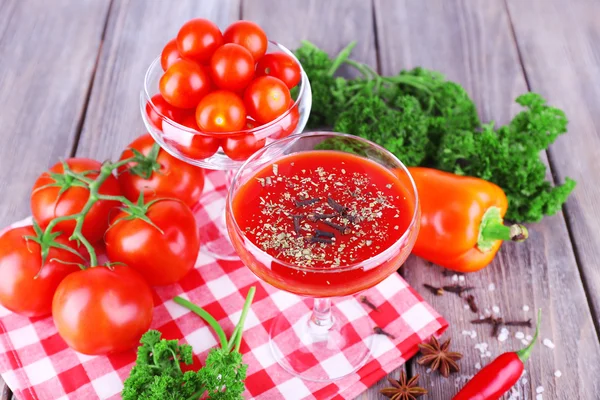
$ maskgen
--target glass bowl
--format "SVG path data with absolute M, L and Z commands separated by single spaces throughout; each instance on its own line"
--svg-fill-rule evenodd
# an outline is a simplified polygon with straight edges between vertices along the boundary
M 140 109 L 145 126 L 156 142 L 166 151 L 172 155 L 190 164 L 208 169 L 219 170 L 235 170 L 241 166 L 245 160 L 233 160 L 224 153 L 221 146 L 213 155 L 206 158 L 201 150 L 203 139 L 218 137 L 221 141 L 229 137 L 240 138 L 246 135 L 253 135 L 256 140 L 265 139 L 266 145 L 278 139 L 302 132 L 307 122 L 311 110 L 312 98 L 310 83 L 300 63 L 292 52 L 285 47 L 270 40 L 266 53 L 282 52 L 294 58 L 301 69 L 301 80 L 298 86 L 292 90 L 294 103 L 286 112 L 270 123 L 253 128 L 229 133 L 229 134 L 204 132 L 182 125 L 166 116 L 162 115 L 152 101 L 152 97 L 159 92 L 159 82 L 163 72 L 159 57 L 152 62 L 145 75 L 143 87 L 140 94 Z M 151 110 L 160 117 L 162 126 L 159 128 L 152 123 L 147 110 Z

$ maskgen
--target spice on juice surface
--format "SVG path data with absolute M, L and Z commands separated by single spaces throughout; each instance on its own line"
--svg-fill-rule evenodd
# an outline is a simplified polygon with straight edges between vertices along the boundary
M 281 261 L 301 267 L 328 268 L 353 264 L 363 261 L 380 253 L 397 241 L 407 229 L 412 217 L 412 211 L 407 203 L 405 190 L 394 175 L 384 167 L 372 161 L 350 154 L 332 151 L 315 151 L 286 156 L 261 171 L 241 188 L 234 202 L 235 217 L 245 236 L 262 250 Z

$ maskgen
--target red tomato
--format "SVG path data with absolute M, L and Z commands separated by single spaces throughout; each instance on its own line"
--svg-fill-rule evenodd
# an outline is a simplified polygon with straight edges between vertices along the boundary
M 230 43 L 222 46 L 216 50 L 211 59 L 210 66 L 210 71 L 212 79 L 216 86 L 222 89 L 234 91 L 241 91 L 252 81 L 254 74 L 254 60 L 250 52 L 240 45 Z
M 171 39 L 165 46 L 162 51 L 161 56 L 161 64 L 163 71 L 166 71 L 173 63 L 181 58 L 181 56 L 178 50 L 177 45 L 176 39 Z
M 279 79 L 284 82 L 289 89 L 290 89 L 298 85 L 301 79 L 301 70 L 299 64 L 290 56 L 284 53 L 279 52 L 275 53 L 271 53 L 264 56 L 259 60 L 256 69 L 256 76 L 272 76 Z
M 185 133 L 191 136 L 191 142 L 185 145 L 179 142 L 173 141 L 170 143 L 186 156 L 196 160 L 201 160 L 210 157 L 216 153 L 220 145 L 219 139 L 213 136 L 208 135 Z M 186 114 L 181 118 L 175 121 L 189 128 L 199 131 L 194 111 Z
M 244 94 L 244 104 L 249 115 L 261 124 L 265 124 L 277 118 L 286 111 L 291 100 L 290 92 L 286 85 L 280 80 L 271 76 L 264 76 L 256 79 L 248 86 Z
M 259 25 L 251 21 L 240 20 L 233 23 L 227 28 L 223 35 L 225 43 L 234 43 L 242 46 L 249 50 L 255 60 L 259 60 L 266 52 L 268 43 L 266 34 Z
M 255 134 L 243 134 L 245 135 L 230 137 L 224 139 L 223 150 L 228 157 L 235 161 L 244 161 L 254 153 L 265 145 L 266 139 L 256 139 Z
M 58 285 L 67 275 L 80 270 L 79 266 L 65 263 L 81 263 L 82 259 L 67 251 L 55 248 L 50 248 L 46 261 L 42 266 L 41 261 L 40 246 L 36 242 L 24 240 L 23 236 L 36 236 L 32 225 L 9 230 L 0 237 L 0 304 L 13 312 L 29 317 L 39 317 L 50 315 L 52 310 L 52 299 Z M 54 240 L 75 250 L 74 242 L 69 242 L 66 237 L 62 236 Z
M 72 349 L 87 355 L 102 355 L 121 352 L 135 347 L 143 334 L 149 329 L 153 313 L 153 298 L 151 289 L 141 276 L 129 267 L 116 265 L 111 268 L 97 266 L 69 274 L 59 285 L 52 301 L 52 315 L 59 334 Z
M 246 121 L 246 111 L 242 99 L 236 93 L 221 90 L 210 93 L 201 100 L 196 110 L 196 121 L 201 131 L 208 132 L 235 132 L 243 129 Z
M 300 116 L 297 105 L 295 108 L 293 105 L 293 99 L 292 102 L 292 106 L 285 116 L 277 123 L 281 130 L 277 133 L 270 136 L 274 139 L 279 139 L 284 138 L 288 136 L 293 133 L 297 126 L 299 122 Z
M 171 284 L 180 281 L 194 266 L 199 252 L 199 234 L 194 216 L 189 207 L 180 201 L 172 199 L 164 199 L 151 204 L 145 215 L 155 226 L 141 219 L 122 219 L 130 215 L 123 211 L 115 216 L 112 224 L 106 235 L 106 247 L 108 256 L 111 262 L 121 262 L 138 271 L 153 286 Z
M 168 197 L 179 199 L 191 207 L 197 203 L 202 193 L 204 185 L 204 170 L 173 157 L 164 150 L 160 149 L 157 156 L 154 160 L 148 159 L 143 163 L 130 163 L 118 169 L 118 179 L 122 194 L 134 203 L 138 198 L 142 190 L 146 199 Z M 131 158 L 134 154 L 131 149 L 135 149 L 145 156 L 149 155 L 155 143 L 150 134 L 145 134 L 133 141 L 121 155 L 120 160 Z M 149 178 L 144 177 L 144 173 L 149 174 Z
M 87 187 L 72 185 L 73 178 L 64 175 L 63 164 L 59 162 L 48 171 L 43 173 L 35 182 L 30 200 L 33 217 L 43 229 L 48 225 L 51 220 L 57 217 L 76 214 L 82 210 L 89 197 L 89 191 Z M 102 239 L 108 226 L 110 212 L 114 207 L 119 206 L 119 202 L 102 200 L 95 203 L 84 219 L 82 233 L 92 244 Z M 86 171 L 96 171 L 85 176 L 90 179 L 95 179 L 99 174 L 101 163 L 94 160 L 82 158 L 73 158 L 65 160 L 72 172 L 79 173 Z M 100 194 L 111 195 L 121 195 L 117 179 L 111 175 L 106 180 L 99 189 Z M 67 235 L 71 235 L 75 227 L 75 220 L 68 220 L 56 224 L 55 232 L 62 232 Z M 59 195 L 61 187 L 48 185 L 63 183 L 70 188 Z M 61 182 L 57 182 L 49 173 L 59 174 Z
M 189 21 L 184 24 L 179 31 L 176 39 L 179 52 L 182 56 L 200 63 L 205 63 L 209 61 L 215 50 L 223 44 L 223 37 L 221 32 L 216 24 L 209 20 L 200 18 L 196 18 Z
M 180 59 L 171 65 L 161 78 L 159 86 L 160 92 L 164 99 L 172 106 L 182 108 L 194 108 L 202 98 L 211 91 L 211 85 L 209 75 L 203 67 L 191 61 Z
M 253 129 L 259 126 L 259 124 L 253 119 L 247 115 L 245 127 L 244 129 L 249 130 Z
M 182 112 L 182 110 L 175 108 L 165 101 L 161 94 L 156 94 L 151 98 L 150 102 L 146 102 L 146 112 L 153 126 L 162 131 L 162 125 L 163 119 L 167 118 L 173 120 L 177 119 Z

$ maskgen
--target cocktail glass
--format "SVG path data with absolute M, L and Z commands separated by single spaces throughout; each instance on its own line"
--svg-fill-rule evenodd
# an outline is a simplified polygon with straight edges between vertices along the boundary
M 143 87 L 140 94 L 140 109 L 143 121 L 148 131 L 161 148 L 177 158 L 196 166 L 207 169 L 226 171 L 226 185 L 230 185 L 233 174 L 245 161 L 233 160 L 224 153 L 221 147 L 212 155 L 205 158 L 202 149 L 204 139 L 211 138 L 216 138 L 221 141 L 228 137 L 240 137 L 246 135 L 251 135 L 258 140 L 265 139 L 267 145 L 277 139 L 302 132 L 307 122 L 310 112 L 312 101 L 312 95 L 309 81 L 303 69 L 301 69 L 301 82 L 292 92 L 294 103 L 284 114 L 267 124 L 250 129 L 227 133 L 200 132 L 196 129 L 183 125 L 166 116 L 162 115 L 152 100 L 152 96 L 158 93 L 159 82 L 163 72 L 159 56 L 151 64 L 146 73 Z M 226 229 L 224 216 L 225 202 L 219 204 L 221 212 L 217 213 L 220 217 L 216 220 L 214 225 L 200 231 L 200 238 L 202 245 L 201 251 L 220 259 L 231 260 L 239 259 L 229 240 Z M 282 52 L 291 56 L 301 65 L 292 52 L 280 44 L 270 41 L 266 53 Z M 148 112 L 155 112 L 160 118 L 160 126 L 156 126 L 149 117 Z
M 369 356 L 374 334 L 368 318 L 359 324 L 351 322 L 366 312 L 363 307 L 356 307 L 356 301 L 346 301 L 342 296 L 349 296 L 374 286 L 396 271 L 404 262 L 413 248 L 419 229 L 420 209 L 415 184 L 406 167 L 390 152 L 378 145 L 362 138 L 334 132 L 308 132 L 301 135 L 294 135 L 277 141 L 256 152 L 237 172 L 231 185 L 227 202 L 226 215 L 227 228 L 234 248 L 247 267 L 259 278 L 277 288 L 297 295 L 314 298 L 314 305 L 311 313 L 303 315 L 288 315 L 285 311 L 273 320 L 270 330 L 270 345 L 275 359 L 287 371 L 306 380 L 317 381 L 329 381 L 341 378 L 352 373 L 362 366 Z M 261 249 L 247 237 L 236 220 L 234 201 L 241 188 L 261 171 L 288 155 L 310 151 L 316 169 L 319 165 L 319 153 L 314 150 L 319 143 L 332 138 L 344 141 L 349 152 L 374 162 L 393 172 L 405 193 L 406 207 L 412 215 L 408 226 L 399 239 L 386 249 L 368 259 L 354 264 L 323 268 L 300 267 L 276 258 Z M 334 367 L 326 369 L 316 366 L 316 361 L 335 360 L 341 357 L 345 359 Z M 332 305 L 331 297 L 340 299 Z

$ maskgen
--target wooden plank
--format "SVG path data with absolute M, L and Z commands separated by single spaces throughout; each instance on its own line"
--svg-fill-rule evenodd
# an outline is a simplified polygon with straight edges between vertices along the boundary
M 599 371 L 597 360 L 600 354 L 598 341 L 563 216 L 557 215 L 531 227 L 531 237 L 527 244 L 505 244 L 495 262 L 487 270 L 467 276 L 466 284 L 477 287 L 474 293 L 481 308 L 498 307 L 503 317 L 513 319 L 534 318 L 534 310 L 540 306 L 544 311 L 541 338 L 550 338 L 556 345 L 554 351 L 540 344 L 526 366 L 528 373 L 516 388 L 522 398 L 535 398 L 537 386 L 545 386 L 544 398 L 594 398 L 600 388 L 596 377 Z M 527 90 L 512 35 L 509 18 L 503 3 L 484 0 L 438 0 L 425 2 L 386 0 L 375 0 L 375 10 L 382 72 L 388 74 L 397 73 L 399 69 L 421 66 L 442 71 L 450 78 L 463 84 L 476 101 L 483 121 L 493 120 L 506 123 L 516 110 L 512 99 Z M 505 351 L 522 347 L 521 342 L 513 337 L 518 330 L 531 335 L 532 329 L 510 329 L 511 335 L 504 343 L 490 336 L 489 327 L 471 325 L 469 320 L 477 316 L 464 309 L 464 301 L 449 293 L 439 298 L 423 290 L 424 282 L 435 285 L 452 284 L 452 279 L 441 274 L 439 269 L 413 257 L 405 266 L 406 279 L 450 321 L 451 327 L 446 337 L 452 337 L 454 350 L 466 354 L 461 362 L 462 372 L 445 379 L 412 362 L 412 371 L 421 374 L 421 383 L 430 390 L 430 398 L 449 398 L 476 369 L 475 363 L 487 364 L 491 358 L 481 359 L 475 344 L 488 343 L 492 358 Z M 535 32 L 542 20 L 537 25 L 524 15 L 522 25 Z M 555 29 L 561 23 L 558 19 L 544 22 L 549 30 Z M 550 69 L 557 65 L 547 60 L 538 60 Z M 462 332 L 475 330 L 477 336 L 473 339 Z M 554 376 L 556 369 L 562 372 L 561 379 Z M 487 290 L 490 283 L 495 283 L 495 291 Z M 568 93 L 567 87 L 562 87 L 561 95 Z M 529 307 L 528 313 L 521 310 L 525 304 Z M 546 79 L 547 85 L 552 86 L 552 80 Z M 538 34 L 543 37 L 545 30 Z
M 267 33 L 268 37 L 291 49 L 297 48 L 302 40 L 309 40 L 332 55 L 337 53 L 349 43 L 356 40 L 357 44 L 352 53 L 352 59 L 377 66 L 377 59 L 372 7 L 370 1 L 358 0 L 338 0 L 334 1 L 304 0 L 296 0 L 283 2 L 276 0 L 254 0 L 243 2 L 242 13 L 242 18 L 252 20 L 261 25 Z M 385 378 L 357 399 L 378 399 L 382 397 L 377 392 L 388 384 Z M 398 377 L 401 368 L 392 373 L 393 377 Z M 347 74 L 351 71 L 341 71 Z
M 4 194 L 0 202 L 0 226 L 4 226 L 29 214 L 29 196 L 35 177 L 61 157 L 69 156 L 79 128 L 95 66 L 110 2 L 103 0 L 89 0 L 81 1 L 59 0 L 48 2 L 29 0 L 3 0 L 0 5 L 0 69 L 0 134 L 2 141 L 0 148 L 0 192 Z M 0 377 L 0 400 L 8 400 L 13 395 Z
M 99 60 L 97 76 L 93 87 L 88 110 L 76 154 L 102 159 L 119 157 L 122 150 L 134 138 L 146 132 L 140 114 L 139 99 L 145 73 L 150 64 L 160 53 L 164 45 L 177 34 L 179 27 L 188 20 L 197 17 L 207 18 L 215 22 L 223 29 L 239 16 L 239 0 L 177 1 L 176 7 L 172 2 L 159 0 L 131 0 L 115 2 L 109 18 L 107 33 L 104 46 Z
M 600 273 L 598 269 L 600 262 L 600 211 L 597 206 L 600 190 L 597 181 L 600 170 L 600 160 L 597 155 L 600 140 L 600 2 L 581 0 L 569 2 L 568 8 L 562 2 L 551 0 L 534 0 L 526 2 L 512 1 L 507 2 L 526 75 L 532 90 L 541 93 L 552 103 L 564 109 L 569 119 L 569 134 L 560 138 L 550 151 L 550 159 L 556 175 L 561 182 L 565 177 L 573 177 L 579 184 L 565 207 L 568 224 L 574 242 L 580 268 L 593 308 L 597 326 L 600 322 Z
M 0 227 L 29 214 L 29 194 L 35 178 L 59 158 L 69 155 L 75 138 L 93 74 L 105 21 L 110 2 L 103 0 L 90 0 L 80 1 L 60 0 L 49 2 L 30 0 L 3 0 L 0 4 L 0 105 L 0 134 L 3 140 L 0 149 L 0 190 L 4 195 L 0 201 Z

